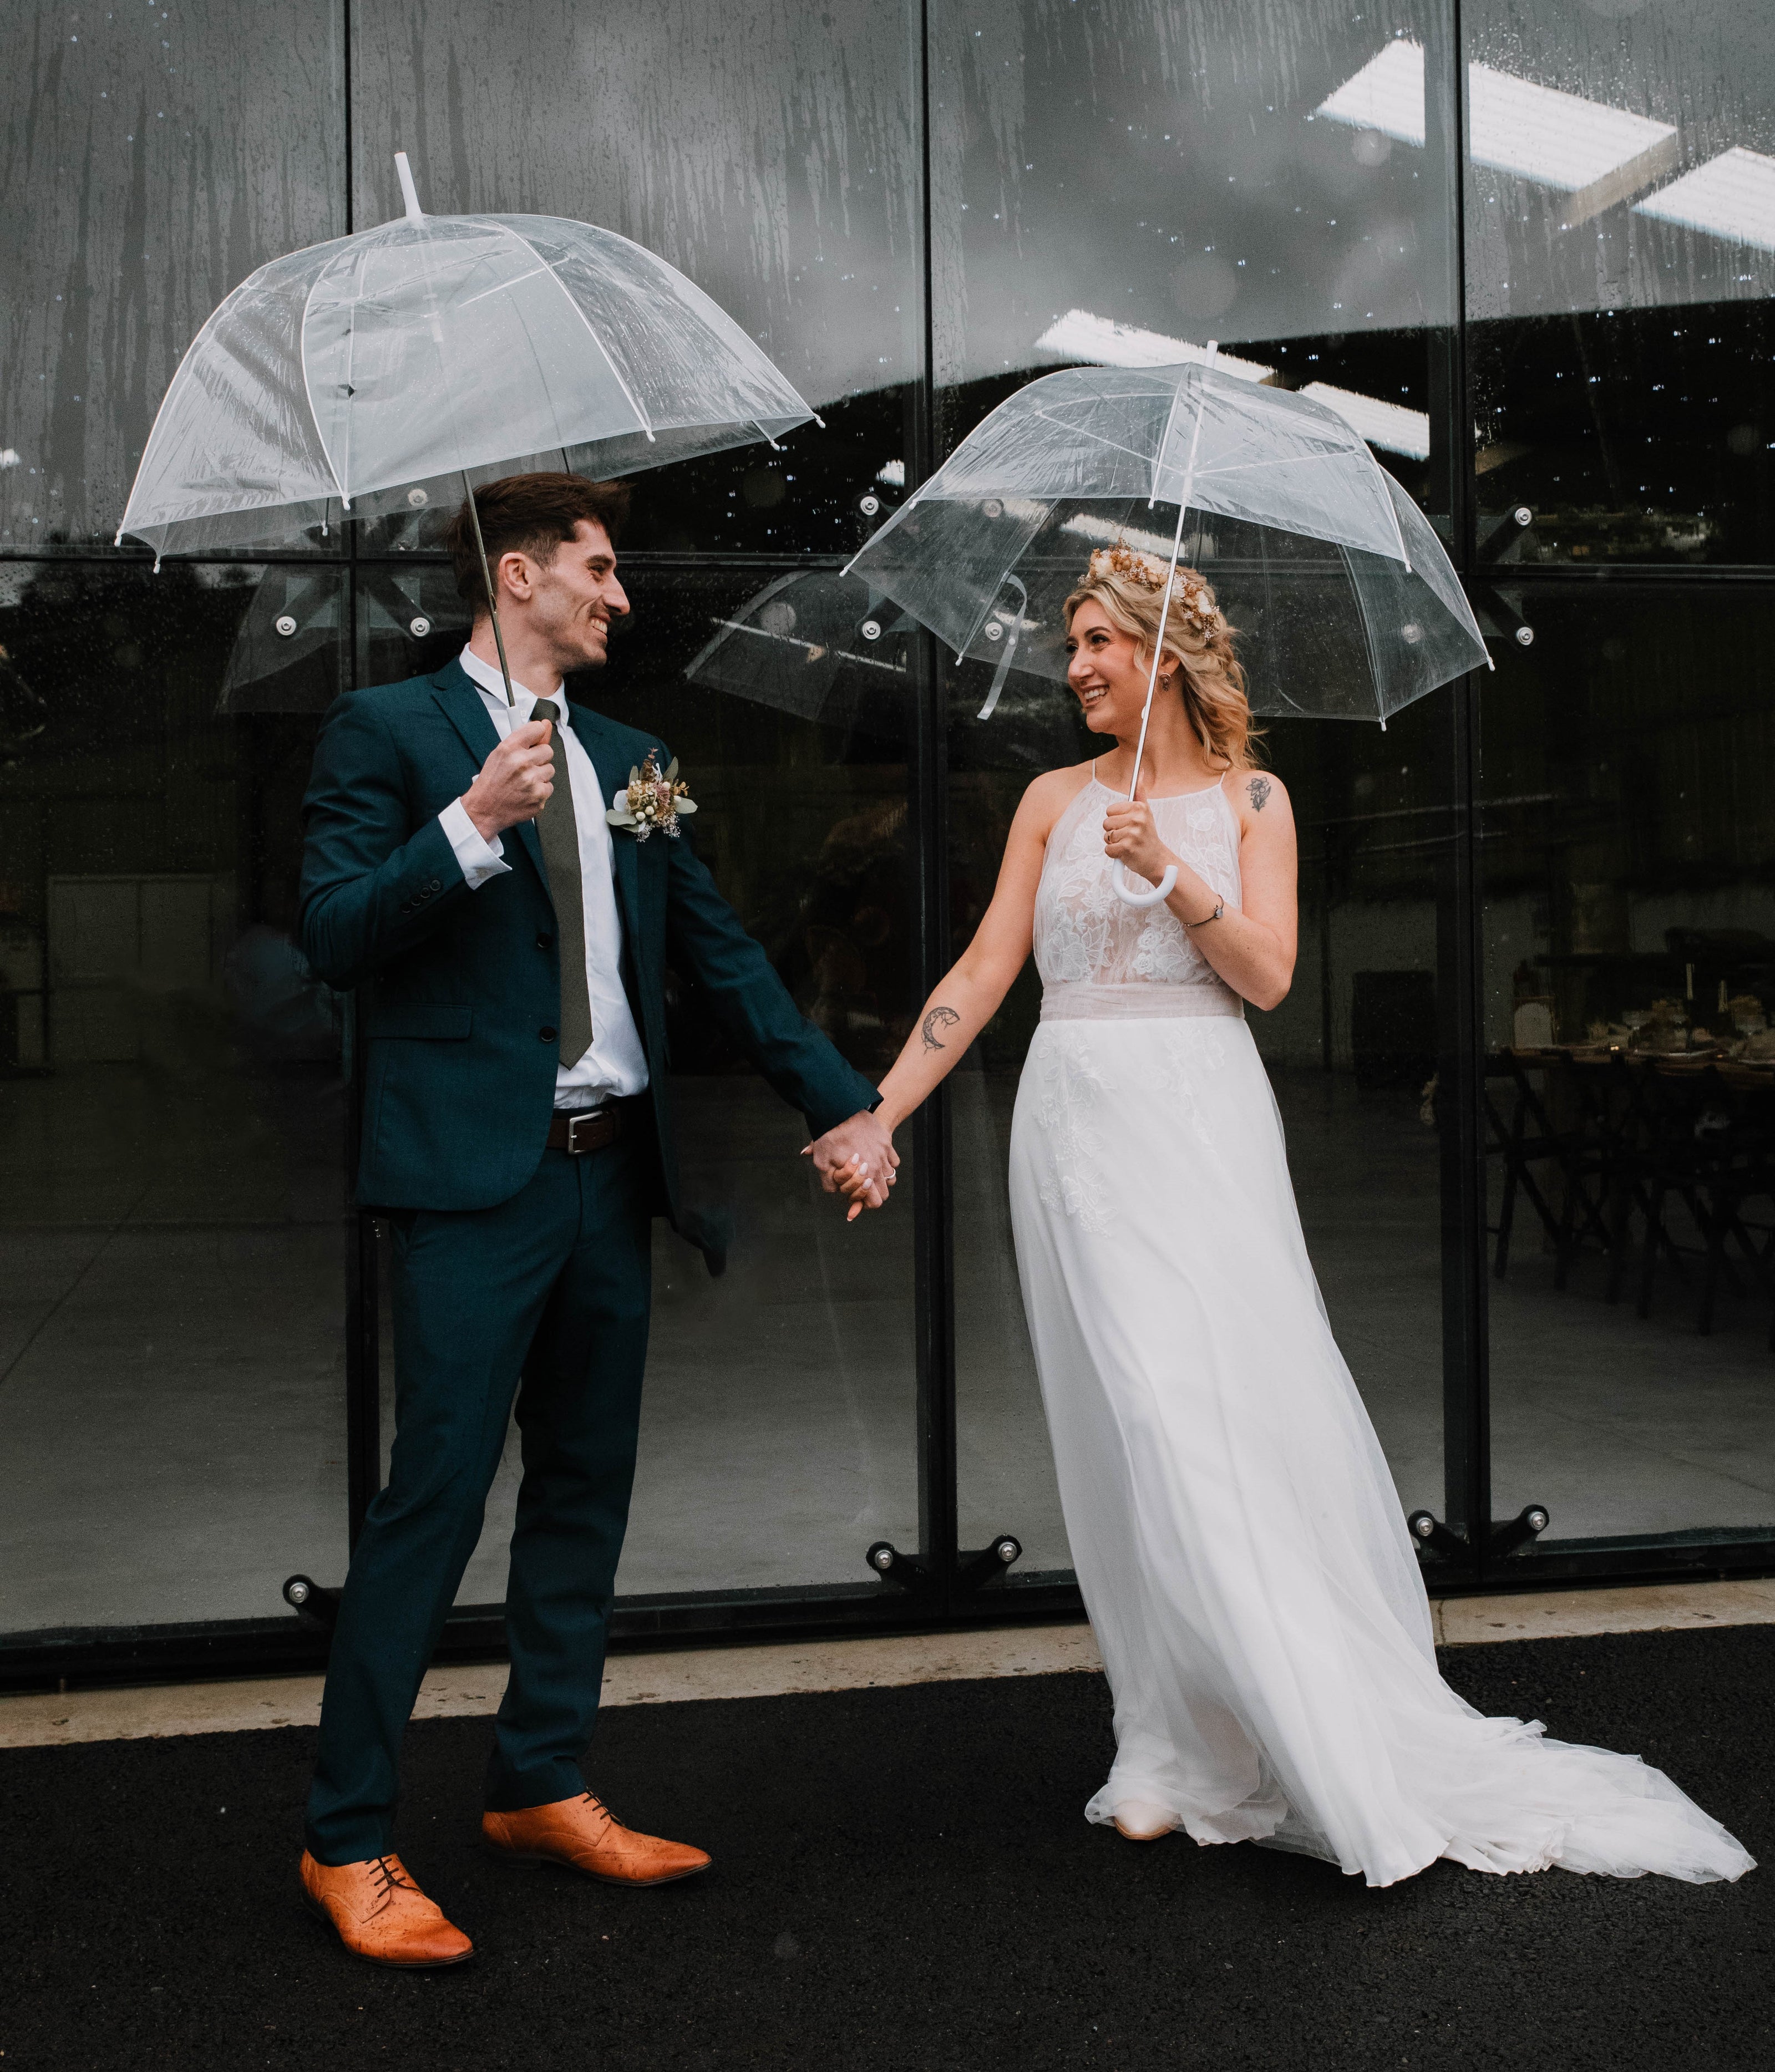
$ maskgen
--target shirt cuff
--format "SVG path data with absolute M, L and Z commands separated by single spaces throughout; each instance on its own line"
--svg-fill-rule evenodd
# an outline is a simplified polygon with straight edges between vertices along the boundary
M 496 837 L 490 845 L 475 827 L 460 797 L 441 811 L 438 820 L 452 849 L 470 890 L 476 890 L 488 879 L 509 872 L 512 867 L 503 861 L 503 843 Z

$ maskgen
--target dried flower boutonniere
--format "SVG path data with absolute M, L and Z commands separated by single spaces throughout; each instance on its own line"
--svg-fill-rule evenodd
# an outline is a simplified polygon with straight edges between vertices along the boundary
M 696 812 L 696 804 L 689 797 L 687 784 L 678 779 L 678 763 L 675 757 L 662 775 L 658 769 L 655 753 L 650 750 L 640 769 L 632 768 L 627 787 L 616 792 L 605 817 L 612 826 L 632 829 L 638 841 L 645 841 L 656 829 L 676 840 L 680 834 L 679 816 Z

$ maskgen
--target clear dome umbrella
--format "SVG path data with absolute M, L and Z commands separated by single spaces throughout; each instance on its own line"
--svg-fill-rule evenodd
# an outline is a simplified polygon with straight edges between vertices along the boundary
M 980 717 L 990 717 L 1013 672 L 1065 680 L 1063 600 L 1082 578 L 1092 549 L 1118 542 L 1201 569 L 1236 628 L 1254 712 L 1378 721 L 1490 659 L 1453 569 L 1428 522 L 1343 418 L 1306 397 L 1254 384 L 1214 364 L 1213 346 L 1205 361 L 1150 368 L 1069 368 L 1037 379 L 1002 403 L 853 558 L 846 569 L 933 631 L 958 656 L 991 662 L 995 674 Z M 1130 904 L 1151 904 L 1169 895 L 1175 872 L 1155 889 L 1135 890 L 1118 865 L 1115 888 Z M 1134 797 L 1159 665 L 1153 655 L 1130 796 Z
M 613 232 L 578 222 L 537 216 L 425 216 L 404 154 L 397 154 L 406 215 L 377 228 L 296 252 L 259 269 L 224 300 L 187 350 L 159 411 L 116 538 L 138 537 L 161 553 L 237 547 L 427 505 L 463 493 L 473 475 L 548 464 L 608 477 L 779 436 L 816 414 L 721 307 L 665 261 Z

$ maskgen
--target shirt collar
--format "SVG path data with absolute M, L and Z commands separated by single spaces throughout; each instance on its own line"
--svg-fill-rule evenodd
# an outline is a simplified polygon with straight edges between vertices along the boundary
M 463 670 L 480 691 L 500 709 L 505 706 L 504 681 L 498 668 L 486 663 L 466 643 L 459 657 Z M 514 676 L 512 680 L 512 692 L 517 707 L 526 712 L 540 695 L 553 698 L 559 708 L 562 726 L 570 725 L 562 681 L 558 680 L 553 690 L 542 694 L 533 692 Z

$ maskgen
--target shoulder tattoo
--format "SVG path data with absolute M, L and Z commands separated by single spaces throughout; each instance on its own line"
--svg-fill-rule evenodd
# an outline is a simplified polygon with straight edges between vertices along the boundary
M 932 1008 L 924 1018 L 921 1026 L 921 1036 L 924 1047 L 929 1050 L 946 1048 L 940 1031 L 945 1031 L 959 1023 L 961 1018 L 956 1011 L 945 1005 L 939 1005 Z
M 1252 808 L 1255 813 L 1262 811 L 1274 787 L 1267 778 L 1259 775 L 1250 779 L 1246 787 Z

